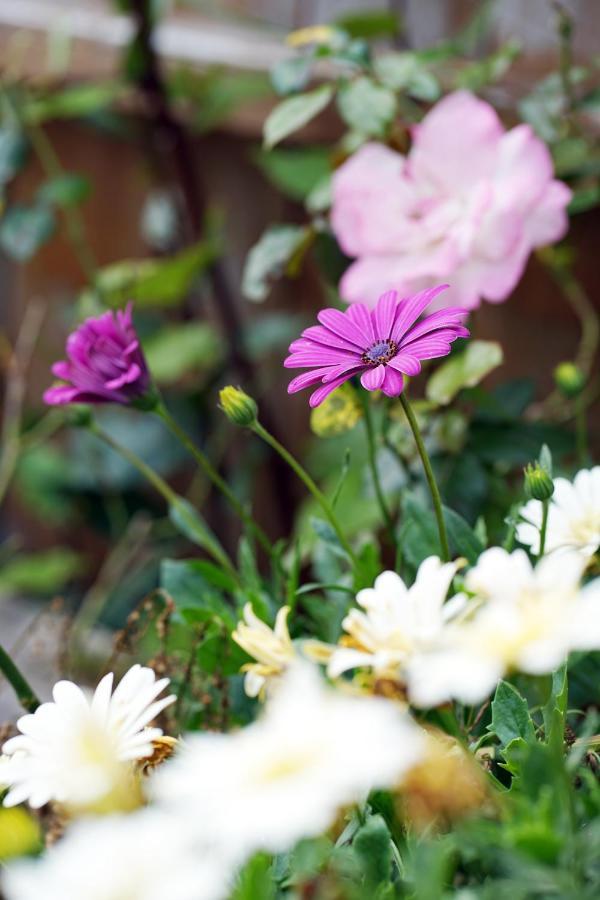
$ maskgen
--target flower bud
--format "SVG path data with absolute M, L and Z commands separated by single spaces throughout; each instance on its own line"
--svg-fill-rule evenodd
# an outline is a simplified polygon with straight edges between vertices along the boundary
M 244 427 L 248 427 L 255 423 L 257 419 L 258 408 L 255 400 L 239 388 L 229 385 L 221 390 L 219 396 L 221 408 L 228 418 L 235 424 Z
M 554 483 L 548 471 L 537 462 L 534 465 L 530 464 L 524 469 L 525 493 L 528 498 L 542 501 L 549 500 L 552 496 L 554 492 Z
M 573 397 L 578 395 L 583 389 L 585 385 L 585 377 L 582 371 L 572 362 L 565 361 L 559 364 L 554 371 L 554 376 L 555 382 L 559 390 L 567 397 Z

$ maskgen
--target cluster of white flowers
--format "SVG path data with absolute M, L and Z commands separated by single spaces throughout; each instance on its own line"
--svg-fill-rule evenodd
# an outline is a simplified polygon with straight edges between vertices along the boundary
M 487 549 L 466 573 L 453 597 L 447 597 L 466 563 L 424 559 L 410 588 L 396 572 L 383 572 L 372 587 L 358 592 L 356 605 L 342 621 L 343 634 L 336 646 L 308 640 L 296 648 L 287 630 L 288 607 L 280 609 L 273 630 L 247 606 L 232 637 L 255 661 L 244 665 L 246 693 L 267 701 L 255 723 L 230 734 L 194 734 L 183 738 L 173 757 L 144 777 L 144 761 L 159 754 L 163 732 L 151 723 L 175 698 L 162 695 L 169 679 L 157 679 L 151 669 L 133 665 L 113 691 L 113 675 L 105 676 L 91 697 L 71 682 L 61 681 L 53 688 L 53 700 L 17 722 L 20 734 L 5 743 L 0 760 L 0 779 L 7 790 L 5 806 L 27 801 L 34 809 L 52 801 L 69 819 L 86 814 L 67 828 L 66 836 L 39 860 L 20 861 L 7 866 L 1 885 L 7 899 L 90 900 L 219 900 L 229 895 L 239 867 L 256 851 L 281 852 L 329 827 L 344 806 L 362 802 L 373 788 L 394 788 L 426 754 L 427 736 L 398 702 L 360 693 L 341 675 L 357 668 L 402 685 L 412 706 L 430 708 L 453 699 L 470 704 L 486 699 L 504 674 L 516 671 L 537 675 L 555 670 L 573 650 L 600 649 L 600 578 L 582 586 L 582 577 L 600 540 L 600 467 L 577 475 L 573 484 L 557 478 L 547 521 L 546 553 L 534 566 L 524 550 Z M 516 538 L 538 556 L 542 506 L 533 500 L 524 507 Z M 317 668 L 302 656 L 324 663 L 338 687 L 327 687 Z
M 112 677 L 103 680 L 91 698 L 71 682 L 60 682 L 54 689 L 54 700 L 19 721 L 20 735 L 6 742 L 1 770 L 9 804 L 26 800 L 36 808 L 52 800 L 71 813 L 122 812 L 118 815 L 81 819 L 67 829 L 66 836 L 39 861 L 21 861 L 8 866 L 2 886 L 8 900 L 29 900 L 43 896 L 51 900 L 154 900 L 167 896 L 176 900 L 217 900 L 228 895 L 237 868 L 256 850 L 282 851 L 328 827 L 343 806 L 362 801 L 373 788 L 394 786 L 421 755 L 426 738 L 420 728 L 390 700 L 355 695 L 326 686 L 317 669 L 297 661 L 289 666 L 256 723 L 230 735 L 198 734 L 183 739 L 178 753 L 148 777 L 144 799 L 141 790 L 126 795 L 137 800 L 138 808 L 123 815 L 122 794 L 124 777 L 136 782 L 136 764 L 151 755 L 162 731 L 147 724 L 174 699 L 156 699 L 168 682 L 156 680 L 151 670 L 134 666 L 111 694 Z

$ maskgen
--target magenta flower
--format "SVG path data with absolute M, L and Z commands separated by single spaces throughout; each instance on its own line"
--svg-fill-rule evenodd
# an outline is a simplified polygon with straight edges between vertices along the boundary
M 469 336 L 469 331 L 461 324 L 468 311 L 458 307 L 446 308 L 427 316 L 415 325 L 418 318 L 440 292 L 449 286 L 441 285 L 402 299 L 393 290 L 383 294 L 372 311 L 362 304 L 356 303 L 343 312 L 336 309 L 324 309 L 318 315 L 320 325 L 308 328 L 289 346 L 290 354 L 283 364 L 288 368 L 305 368 L 313 370 L 293 378 L 288 387 L 289 394 L 321 382 L 321 386 L 310 396 L 310 407 L 317 407 L 335 389 L 354 376 L 360 374 L 362 387 L 371 391 L 380 389 L 389 397 L 399 396 L 403 389 L 403 375 L 417 376 L 421 369 L 420 360 L 446 356 L 450 351 L 450 345 L 456 338 Z
M 55 363 L 52 368 L 53 375 L 67 383 L 50 387 L 44 394 L 44 401 L 50 405 L 62 405 L 74 403 L 111 403 L 128 404 L 146 394 L 150 386 L 150 378 L 143 352 L 132 319 L 132 308 L 130 303 L 125 310 L 109 311 L 96 318 L 89 318 L 68 337 L 66 348 L 67 360 Z

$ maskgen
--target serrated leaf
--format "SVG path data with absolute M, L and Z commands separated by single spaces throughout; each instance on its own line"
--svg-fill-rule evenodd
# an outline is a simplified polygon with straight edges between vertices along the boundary
M 452 356 L 449 360 L 440 366 L 428 380 L 426 388 L 426 396 L 430 401 L 443 405 L 449 404 L 459 391 L 467 387 L 472 387 L 480 383 L 486 375 L 503 362 L 503 352 L 501 346 L 498 342 L 475 340 L 469 343 L 463 352 Z
M 178 560 L 166 559 L 161 562 L 160 575 L 160 586 L 173 600 L 178 611 L 190 622 L 207 622 L 217 619 L 226 623 L 229 629 L 235 627 L 235 617 L 232 607 L 225 601 L 220 588 L 214 584 L 214 576 L 209 572 L 208 578 L 205 561 L 199 560 Z
M 512 684 L 502 680 L 498 684 L 494 698 L 491 705 L 492 713 L 492 719 L 489 730 L 497 735 L 502 744 L 506 746 L 516 739 L 521 739 L 527 743 L 535 741 L 535 728 L 529 710 L 527 702 Z
M 272 282 L 283 275 L 287 267 L 296 254 L 300 252 L 312 234 L 312 230 L 305 226 L 285 225 L 270 226 L 250 251 L 246 259 L 242 279 L 242 290 L 245 297 L 256 302 L 262 302 L 267 298 Z
M 387 88 L 376 83 L 366 76 L 362 76 L 340 88 L 337 101 L 340 114 L 346 123 L 351 128 L 360 134 L 377 137 L 384 137 L 396 114 L 397 108 L 397 101 L 394 93 Z
M 282 101 L 271 112 L 264 123 L 264 145 L 269 150 L 286 137 L 304 127 L 326 107 L 332 99 L 334 91 L 333 87 L 329 85 L 322 85 L 312 91 L 297 95 Z

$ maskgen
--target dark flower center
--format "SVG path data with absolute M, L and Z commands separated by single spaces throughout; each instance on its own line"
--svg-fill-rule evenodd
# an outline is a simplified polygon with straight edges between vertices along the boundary
M 394 341 L 388 339 L 378 341 L 365 351 L 362 356 L 362 360 L 365 364 L 374 366 L 386 363 L 396 355 L 398 351 L 398 347 Z

